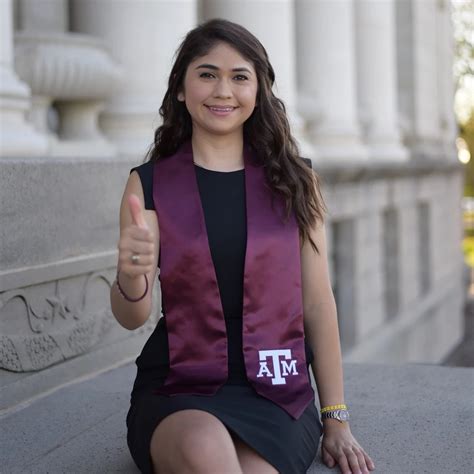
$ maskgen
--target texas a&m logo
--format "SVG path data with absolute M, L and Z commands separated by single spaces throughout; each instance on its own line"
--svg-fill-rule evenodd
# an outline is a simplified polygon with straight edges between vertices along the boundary
M 296 359 L 291 359 L 291 349 L 280 349 L 276 350 L 260 350 L 259 352 L 260 370 L 256 377 L 272 377 L 272 385 L 286 384 L 286 379 L 283 377 L 290 375 L 298 375 L 296 367 Z M 273 373 L 269 370 L 267 363 L 267 358 L 272 358 Z M 284 356 L 283 360 L 279 359 Z

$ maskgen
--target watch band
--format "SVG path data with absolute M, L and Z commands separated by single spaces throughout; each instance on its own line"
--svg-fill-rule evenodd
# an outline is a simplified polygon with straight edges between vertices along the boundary
M 346 404 L 342 403 L 341 404 L 333 405 L 326 406 L 321 408 L 320 412 L 321 414 L 327 411 L 333 411 L 339 409 L 347 409 L 347 408 Z
M 336 419 L 340 422 L 348 421 L 349 419 L 349 414 L 348 410 L 344 409 L 338 409 L 336 410 L 326 411 L 321 414 L 321 418 L 322 420 L 327 419 Z

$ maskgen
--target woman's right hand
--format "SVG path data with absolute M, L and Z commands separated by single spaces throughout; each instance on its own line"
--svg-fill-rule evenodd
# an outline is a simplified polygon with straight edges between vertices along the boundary
M 131 279 L 135 279 L 152 271 L 154 266 L 154 250 L 155 242 L 154 237 L 146 222 L 144 215 L 144 210 L 140 200 L 135 194 L 131 193 L 127 199 L 128 206 L 132 219 L 132 223 L 121 230 L 118 246 L 119 253 L 118 258 L 118 264 L 121 276 L 123 274 L 127 276 Z M 140 257 L 137 263 L 132 263 L 131 256 L 137 253 Z

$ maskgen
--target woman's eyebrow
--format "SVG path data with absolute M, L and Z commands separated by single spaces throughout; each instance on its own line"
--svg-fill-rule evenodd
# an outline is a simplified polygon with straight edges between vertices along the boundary
M 211 64 L 202 64 L 198 66 L 194 69 L 206 68 L 208 69 L 217 70 L 218 72 L 219 68 L 216 66 Z M 252 74 L 252 73 L 248 68 L 244 67 L 236 67 L 238 68 L 233 68 L 232 71 L 238 72 L 242 72 L 244 71 L 249 73 Z

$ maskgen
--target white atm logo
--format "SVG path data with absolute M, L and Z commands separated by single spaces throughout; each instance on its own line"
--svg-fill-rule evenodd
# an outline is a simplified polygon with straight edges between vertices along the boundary
M 260 370 L 256 377 L 272 377 L 272 384 L 275 385 L 286 384 L 286 380 L 283 376 L 292 375 L 298 375 L 296 368 L 296 359 L 291 359 L 291 349 L 281 349 L 277 350 L 259 350 Z M 271 356 L 273 366 L 274 374 L 269 370 L 266 359 Z M 280 357 L 284 357 L 285 360 L 280 361 Z

